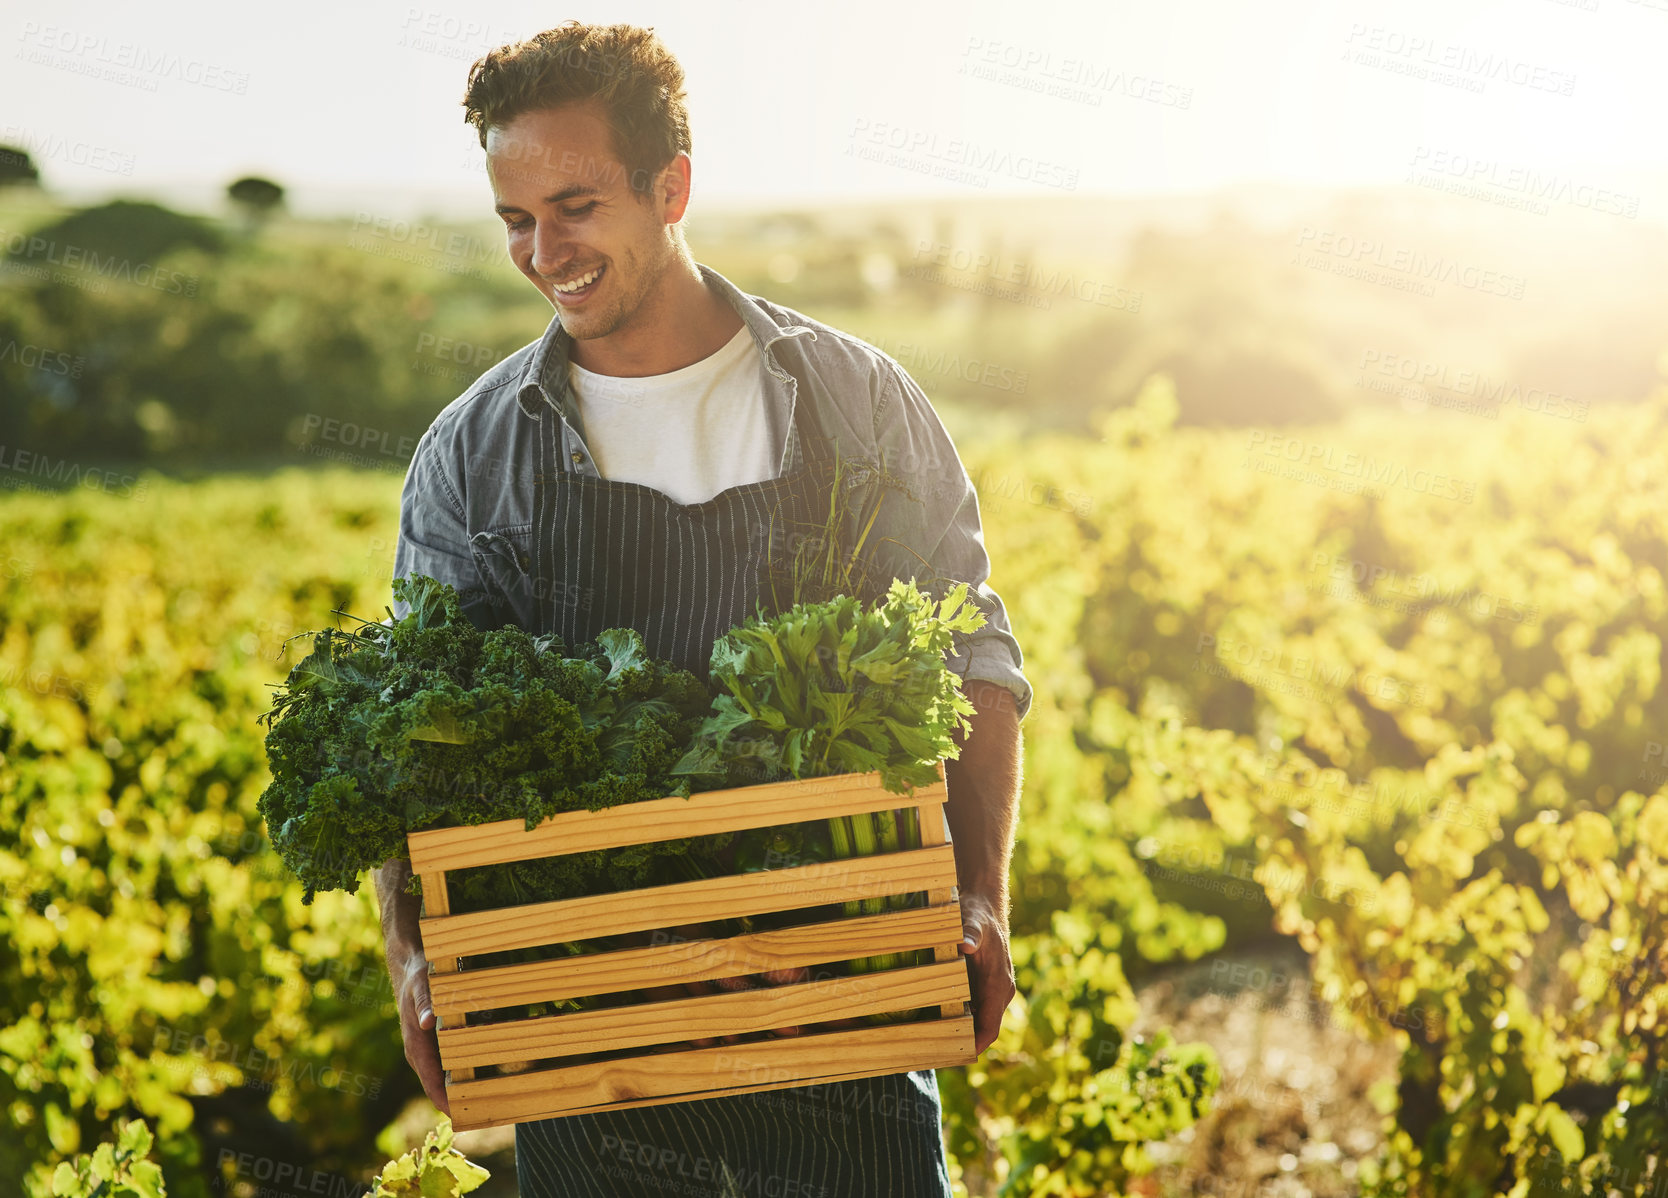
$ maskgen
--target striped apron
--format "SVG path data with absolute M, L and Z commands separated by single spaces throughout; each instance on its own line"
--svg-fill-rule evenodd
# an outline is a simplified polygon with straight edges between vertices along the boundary
M 495 623 L 517 623 L 536 635 L 553 631 L 571 647 L 611 627 L 636 628 L 651 653 L 707 678 L 712 644 L 763 605 L 768 615 L 778 609 L 761 587 L 767 561 L 792 557 L 791 530 L 815 526 L 828 508 L 832 449 L 803 402 L 795 402 L 788 442 L 788 470 L 776 479 L 735 486 L 700 504 L 682 505 L 647 485 L 592 477 L 563 469 L 555 420 L 540 421 L 534 525 L 477 538 L 476 551 Z M 517 1181 L 522 1198 L 659 1198 L 676 1194 L 718 1198 L 950 1198 L 936 1073 L 921 1071 L 516 1124 Z

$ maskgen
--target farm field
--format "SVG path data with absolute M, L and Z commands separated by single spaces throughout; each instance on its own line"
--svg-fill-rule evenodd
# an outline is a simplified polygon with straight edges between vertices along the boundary
M 951 425 L 979 491 L 988 546 L 1037 697 L 1024 726 L 1027 777 L 1012 882 L 1018 991 L 1000 1039 L 978 1064 L 940 1074 L 958 1183 L 969 1195 L 1252 1192 L 1327 1195 L 1654 1192 L 1668 1120 L 1662 1074 L 1668 971 L 1668 702 L 1661 679 L 1668 590 L 1668 395 L 1586 411 L 1362 412 L 1329 424 L 1185 428 L 1167 376 L 1153 374 L 1130 405 L 1094 416 L 1090 433 L 990 433 L 958 414 Z M 337 608 L 374 616 L 388 603 L 401 470 L 289 467 L 180 480 L 136 466 L 129 485 L 34 493 L 27 475 L 9 470 L 0 509 L 0 980 L 0 1176 L 41 1178 L 136 1114 L 150 1121 L 172 1196 L 253 1195 L 280 1164 L 318 1172 L 353 1194 L 390 1155 L 419 1140 L 421 1089 L 403 1057 L 371 891 L 324 894 L 309 906 L 270 850 L 254 805 L 267 779 L 258 715 L 305 641 Z M 482 1146 L 497 1193 L 513 1192 L 513 1161 Z

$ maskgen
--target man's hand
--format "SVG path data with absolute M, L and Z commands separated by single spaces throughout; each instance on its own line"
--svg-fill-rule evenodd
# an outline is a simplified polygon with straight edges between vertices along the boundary
M 969 966 L 971 999 L 975 1024 L 976 1052 L 981 1055 L 997 1039 L 1006 1008 L 1017 992 L 1010 953 L 1008 929 L 998 912 L 1000 905 L 981 893 L 962 894 L 960 901 L 963 926 L 963 938 L 960 949 Z
M 997 1038 L 1006 1007 L 1017 992 L 1009 945 L 1007 884 L 1021 784 L 1022 750 L 1016 701 L 1008 688 L 983 680 L 974 680 L 965 688 L 976 709 L 968 733 L 960 739 L 960 756 L 946 762 L 947 803 L 945 811 L 951 830 L 957 868 L 964 937 L 961 950 L 968 962 L 977 1049 L 980 1054 Z
M 445 1089 L 445 1081 L 438 1048 L 437 1021 L 432 1009 L 428 980 L 428 962 L 419 951 L 407 955 L 394 980 L 406 1059 L 417 1074 L 429 1098 L 440 1111 L 449 1115 L 449 1104 Z
M 428 962 L 422 950 L 419 927 L 420 900 L 405 889 L 411 877 L 409 860 L 393 859 L 380 866 L 374 875 L 386 948 L 386 957 L 390 979 L 396 998 L 406 1058 L 418 1076 L 428 1097 L 441 1112 L 450 1114 L 438 1048 L 437 1021 L 433 1012 L 428 979 Z

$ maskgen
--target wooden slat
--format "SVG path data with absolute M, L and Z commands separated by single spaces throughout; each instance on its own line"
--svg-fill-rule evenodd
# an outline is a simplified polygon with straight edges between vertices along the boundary
M 967 992 L 967 973 L 959 961 L 803 982 L 655 1001 L 441 1031 L 438 1042 L 444 1066 L 468 1067 L 637 1048 L 699 1038 L 743 1034 L 886 1012 L 907 1011 L 946 1003 Z
M 438 871 L 420 875 L 422 895 L 422 909 L 425 916 L 444 917 L 449 913 L 449 894 L 444 872 Z M 429 957 L 431 993 L 435 978 L 458 975 L 459 963 L 455 956 Z M 473 1067 L 462 1066 L 446 1076 L 448 1081 L 470 1081 L 474 1075 Z M 438 1034 L 452 1022 L 436 1008 L 435 1025 Z M 460 1012 L 454 1017 L 456 1026 L 460 1028 L 466 1017 Z
M 959 905 L 953 904 L 887 912 L 728 937 L 713 937 L 431 976 L 430 991 L 436 1015 L 445 1014 L 449 1026 L 465 1012 L 662 985 L 804 967 L 837 960 L 952 944 L 961 936 Z
M 471 1130 L 547 1118 L 821 1084 L 920 1069 L 954 1068 L 975 1061 L 972 1018 L 966 1015 L 955 1019 L 899 1024 L 633 1057 L 464 1082 L 447 1088 L 451 1121 L 456 1130 Z
M 882 789 L 877 771 L 702 792 L 688 798 L 672 797 L 624 804 L 603 810 L 567 812 L 551 817 L 529 832 L 523 820 L 508 820 L 466 827 L 430 830 L 408 834 L 408 851 L 413 870 L 418 873 L 504 863 L 748 828 L 772 826 L 914 805 L 927 801 L 944 802 L 943 781 L 902 796 Z
M 945 845 L 947 841 L 947 820 L 943 803 L 948 800 L 947 797 L 922 803 L 917 807 L 922 847 Z M 963 960 L 959 944 L 962 930 L 958 927 L 949 945 L 937 945 L 933 948 L 935 960 L 942 963 L 953 959 Z M 928 890 L 928 902 L 932 905 L 954 904 L 958 911 L 959 924 L 959 896 L 953 885 L 956 880 L 952 876 L 952 887 Z M 941 1014 L 945 1019 L 958 1016 L 971 1008 L 959 1002 L 945 1005 L 941 1008 Z M 940 761 L 937 768 L 942 781 L 945 771 L 944 762 Z
M 643 930 L 918 891 L 943 891 L 946 895 L 956 879 L 953 852 L 947 845 L 876 854 L 777 870 L 764 870 L 627 891 L 424 919 L 419 924 L 426 955 L 460 957 Z

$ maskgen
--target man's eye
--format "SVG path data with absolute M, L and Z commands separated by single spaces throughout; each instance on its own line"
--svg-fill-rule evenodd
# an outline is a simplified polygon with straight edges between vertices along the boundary
M 529 218 L 523 218 L 519 219 L 506 221 L 506 227 L 511 230 L 518 231 L 530 226 L 532 222 Z
M 581 217 L 591 212 L 597 206 L 597 202 L 592 201 L 575 210 L 563 209 L 563 215 L 568 218 L 572 219 Z

